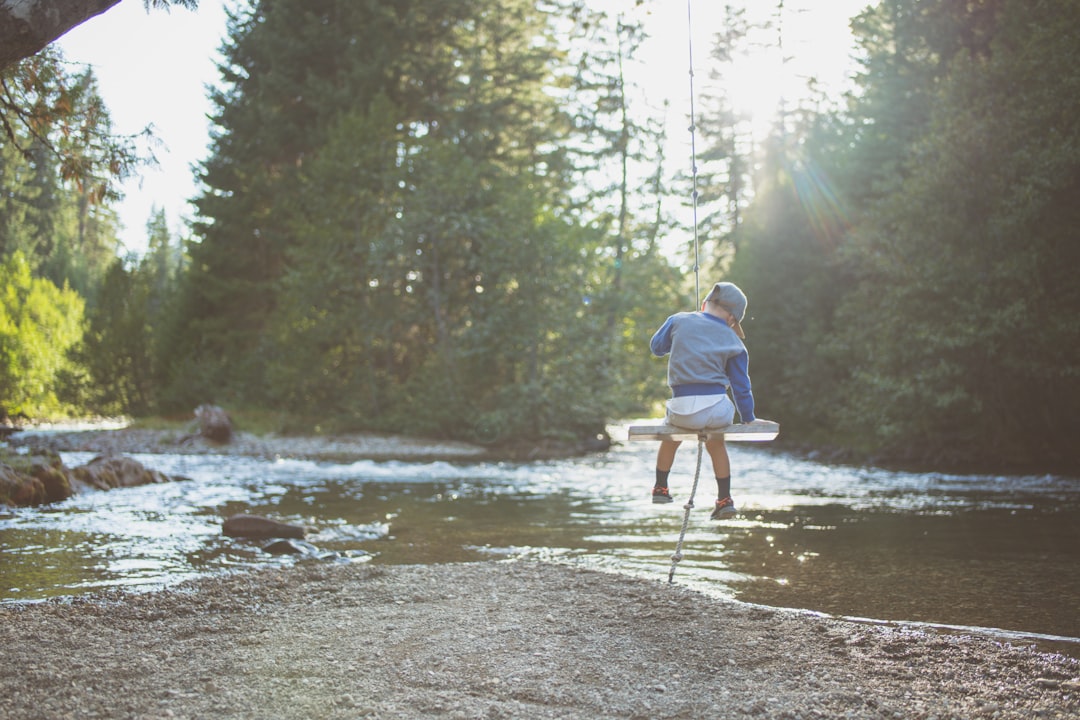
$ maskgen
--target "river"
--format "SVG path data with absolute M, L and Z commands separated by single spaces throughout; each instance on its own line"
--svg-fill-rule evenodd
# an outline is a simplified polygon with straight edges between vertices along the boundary
M 311 562 L 431 563 L 518 559 L 565 562 L 667 582 L 695 469 L 695 445 L 684 443 L 670 480 L 676 503 L 653 506 L 650 499 L 656 443 L 635 441 L 589 457 L 532 463 L 358 462 L 344 464 L 207 455 L 134 455 L 143 465 L 188 479 L 168 484 L 84 494 L 45 508 L 0 509 L 0 602 L 32 601 L 111 588 L 156 589 L 198 576 L 272 564 Z M 708 520 L 715 491 L 707 458 L 673 581 L 740 601 L 876 621 L 988 631 L 1008 640 L 1032 641 L 1080 657 L 1080 479 L 1057 476 L 1005 476 L 914 473 L 818 464 L 752 444 L 731 444 L 734 495 L 743 515 L 721 524 Z M 309 526 L 308 541 L 323 553 L 322 559 L 269 555 L 253 542 L 222 536 L 221 521 L 234 513 L 255 513 Z M 63 453 L 68 467 L 88 462 L 89 453 Z M 626 438 L 623 425 L 612 436 Z

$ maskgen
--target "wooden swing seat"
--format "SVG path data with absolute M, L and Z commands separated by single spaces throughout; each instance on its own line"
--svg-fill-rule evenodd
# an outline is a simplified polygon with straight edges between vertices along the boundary
M 658 424 L 629 426 L 628 437 L 629 441 L 644 440 L 675 440 L 680 441 L 704 439 L 708 440 L 722 437 L 727 441 L 766 442 L 775 439 L 779 433 L 779 424 L 772 421 L 752 424 L 735 424 L 720 428 L 700 431 L 677 427 L 662 421 Z

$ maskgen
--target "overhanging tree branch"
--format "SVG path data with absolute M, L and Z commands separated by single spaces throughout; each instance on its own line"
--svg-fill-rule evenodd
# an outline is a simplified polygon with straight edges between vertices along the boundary
M 27 57 L 34 55 L 73 28 L 119 4 L 120 0 L 0 0 L 0 71 Z M 192 9 L 197 8 L 198 0 L 143 0 L 144 7 L 167 9 L 171 5 L 178 5 Z

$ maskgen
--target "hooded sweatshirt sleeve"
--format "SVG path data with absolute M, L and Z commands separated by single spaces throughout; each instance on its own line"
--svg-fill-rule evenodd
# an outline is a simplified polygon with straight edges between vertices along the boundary
M 725 369 L 731 384 L 731 388 L 733 399 L 740 416 L 741 422 L 746 423 L 755 420 L 754 409 L 754 401 L 748 369 L 748 354 L 745 350 L 728 359 Z
M 669 353 L 672 348 L 672 333 L 674 316 L 670 316 L 660 328 L 656 332 L 653 336 L 650 342 L 650 349 L 654 356 L 661 357 Z

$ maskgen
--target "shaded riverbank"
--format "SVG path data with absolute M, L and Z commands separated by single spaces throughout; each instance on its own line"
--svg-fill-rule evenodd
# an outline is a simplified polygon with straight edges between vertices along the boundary
M 669 718 L 1075 718 L 1080 712 L 1080 661 L 978 637 L 882 627 L 756 607 L 709 597 L 674 585 L 529 561 L 421 566 L 313 564 L 206 579 L 161 592 L 134 595 L 112 592 L 73 600 L 0 607 L 0 689 L 7 718 L 141 717 L 289 719 L 296 718 Z

